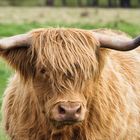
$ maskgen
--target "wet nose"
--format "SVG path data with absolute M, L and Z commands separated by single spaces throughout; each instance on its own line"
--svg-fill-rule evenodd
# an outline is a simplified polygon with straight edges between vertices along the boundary
M 82 104 L 81 103 L 69 102 L 61 102 L 63 103 L 58 103 L 54 108 L 52 112 L 52 116 L 55 121 L 63 122 L 63 121 L 67 122 L 71 122 L 82 121 L 84 117 L 84 113 Z
M 69 118 L 74 119 L 75 119 L 79 117 L 81 112 L 81 105 L 78 103 L 72 103 L 66 104 L 68 103 L 64 103 L 59 105 L 58 106 L 58 113 L 64 117 L 66 117 L 66 119 L 71 119 Z

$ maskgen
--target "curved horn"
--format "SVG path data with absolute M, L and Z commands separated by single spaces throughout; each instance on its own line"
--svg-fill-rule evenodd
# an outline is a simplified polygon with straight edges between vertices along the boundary
M 99 41 L 102 48 L 107 48 L 116 50 L 121 51 L 127 51 L 132 50 L 138 47 L 139 45 L 140 47 L 140 36 L 137 37 L 133 39 L 129 39 L 118 37 L 116 37 L 112 36 L 99 33 L 95 32 L 93 32 L 93 34 L 98 41 Z
M 31 43 L 31 36 L 28 34 L 19 34 L 21 35 L 11 36 L 13 37 L 8 37 L 0 39 L 0 50 L 4 50 L 13 48 L 22 47 L 26 47 L 30 45 Z

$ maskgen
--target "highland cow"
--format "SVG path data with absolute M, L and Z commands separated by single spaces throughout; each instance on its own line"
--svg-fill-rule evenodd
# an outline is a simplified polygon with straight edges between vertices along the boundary
M 50 29 L 42 29 L 34 30 L 28 33 L 6 38 L 0 40 L 0 56 L 6 60 L 15 71 L 14 77 L 12 77 L 4 95 L 3 110 L 3 117 L 5 129 L 11 140 L 140 140 L 140 48 L 136 48 L 140 45 L 140 37 L 133 39 L 118 31 L 104 30 L 96 30 L 92 31 L 76 29 L 52 28 Z

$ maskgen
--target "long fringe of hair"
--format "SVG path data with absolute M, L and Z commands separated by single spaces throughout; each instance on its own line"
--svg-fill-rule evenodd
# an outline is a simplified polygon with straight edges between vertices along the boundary
M 53 86 L 61 90 L 60 87 L 70 88 L 74 85 L 78 87 L 80 87 L 80 78 L 81 76 L 81 81 L 86 80 L 96 75 L 97 75 L 98 67 L 97 53 L 99 45 L 99 42 L 93 37 L 92 32 L 78 29 L 73 29 L 55 28 L 52 28 L 48 29 L 42 29 L 35 31 L 32 32 L 33 36 L 33 40 L 31 48 L 32 50 L 32 58 L 37 55 L 36 60 L 36 66 L 37 70 L 41 67 L 43 67 L 47 71 Z M 71 82 L 64 83 L 63 75 L 66 75 L 66 77 L 72 77 L 73 79 L 73 85 L 71 85 Z M 79 83 L 78 85 L 76 84 Z

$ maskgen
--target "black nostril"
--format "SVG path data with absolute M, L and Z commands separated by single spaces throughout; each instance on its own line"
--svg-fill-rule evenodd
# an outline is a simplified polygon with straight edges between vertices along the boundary
M 61 114 L 65 114 L 66 112 L 66 111 L 62 106 L 58 106 L 58 112 Z
M 81 113 L 82 107 L 81 109 L 81 105 L 77 110 L 76 113 L 79 113 L 77 114 Z

